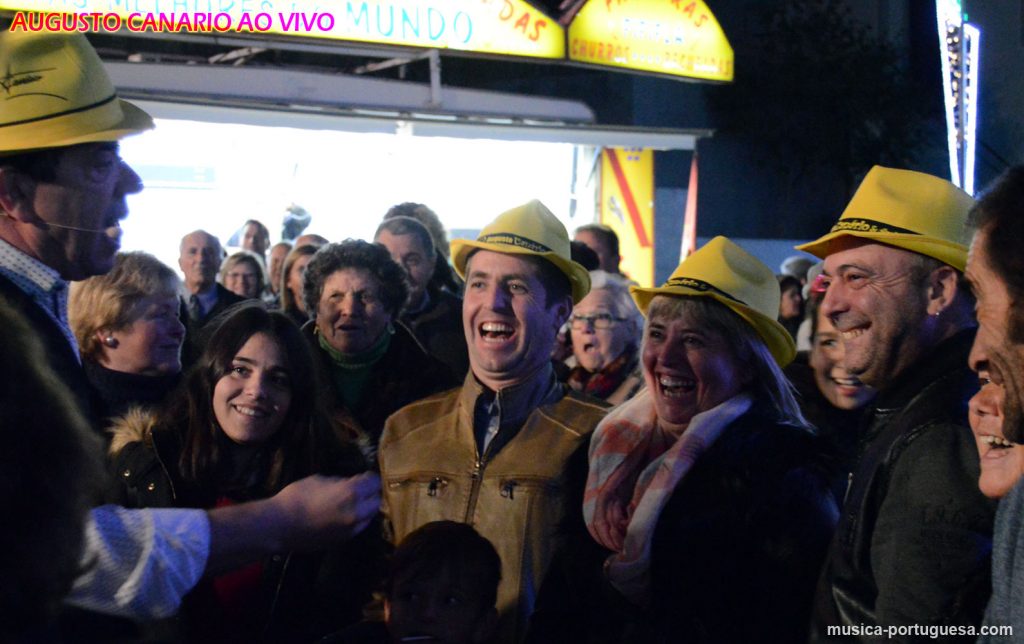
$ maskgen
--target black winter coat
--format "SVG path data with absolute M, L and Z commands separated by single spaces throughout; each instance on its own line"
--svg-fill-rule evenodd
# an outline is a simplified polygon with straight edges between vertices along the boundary
M 838 516 L 818 441 L 809 431 L 792 425 L 775 423 L 753 410 L 734 422 L 699 459 L 674 492 L 657 523 L 652 544 L 651 575 L 655 641 L 711 644 L 792 643 L 805 641 L 817 577 Z
M 459 382 L 468 373 L 469 365 L 467 344 L 462 321 L 462 299 L 444 290 L 430 292 L 431 302 L 427 310 L 417 313 L 414 317 L 406 315 L 402 317 L 402 321 L 413 333 L 429 354 L 445 364 Z
M 184 598 L 182 609 L 174 624 L 163 624 L 152 630 L 163 640 L 190 642 L 303 642 L 315 639 L 361 620 L 363 606 L 369 601 L 381 575 L 388 547 L 381 536 L 379 523 L 375 522 L 354 539 L 323 552 L 302 554 L 283 552 L 263 560 L 256 601 L 245 612 L 251 616 L 245 632 L 226 630 L 216 615 L 209 615 L 211 587 L 206 579 Z M 177 432 L 152 428 L 152 416 L 133 411 L 116 425 L 112 449 L 112 467 L 120 482 L 114 501 L 126 507 L 210 507 L 210 494 L 183 479 L 179 472 L 178 460 L 182 447 Z M 364 458 L 355 447 L 339 446 L 331 469 L 318 473 L 343 476 L 354 475 L 366 469 Z M 265 495 L 254 490 L 248 497 L 234 499 L 240 502 Z
M 650 571 L 653 602 L 647 611 L 628 603 L 604 577 L 601 563 L 611 553 L 592 543 L 579 545 L 571 557 L 562 557 L 543 588 L 527 641 L 531 644 L 564 642 L 599 643 L 792 644 L 805 641 L 815 583 L 838 515 L 816 435 L 802 428 L 773 422 L 754 408 L 730 425 L 683 478 L 663 510 L 653 534 Z
M 169 395 L 181 380 L 182 374 L 178 373 L 153 376 L 134 374 L 110 370 L 90 360 L 84 360 L 83 365 L 86 377 L 93 392 L 99 415 L 107 423 L 115 418 L 123 415 L 135 406 L 151 407 L 160 403 Z
M 347 408 L 339 394 L 330 386 L 335 421 L 368 438 L 373 450 L 377 446 L 386 418 L 404 406 L 433 394 L 453 388 L 459 384 L 446 365 L 429 355 L 409 329 L 399 322 L 393 322 L 395 331 L 387 351 L 372 368 L 371 374 L 364 387 L 362 398 L 354 408 Z M 310 321 L 303 328 L 303 333 L 312 348 L 322 370 L 320 382 L 333 383 L 331 372 L 333 365 L 330 357 L 319 345 L 319 339 L 315 332 L 315 321 Z

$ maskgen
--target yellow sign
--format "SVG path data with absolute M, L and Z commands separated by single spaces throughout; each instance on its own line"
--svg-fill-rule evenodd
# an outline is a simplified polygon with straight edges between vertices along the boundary
M 569 26 L 568 53 L 569 60 L 598 65 L 716 81 L 732 81 L 734 56 L 728 40 L 714 16 L 702 0 L 588 0 Z
M 654 287 L 654 170 L 653 151 L 649 149 L 631 148 L 606 148 L 602 151 L 600 188 L 601 194 L 600 218 L 602 223 L 612 228 L 619 238 L 622 271 L 641 286 Z
M 81 0 L 0 0 L 0 10 L 20 12 L 65 13 L 64 20 L 26 14 L 16 15 L 12 27 L 36 31 L 115 31 L 119 28 L 135 31 L 190 33 L 219 33 L 268 34 L 363 42 L 388 45 L 421 47 L 550 59 L 565 59 L 565 31 L 558 23 L 523 0 Z

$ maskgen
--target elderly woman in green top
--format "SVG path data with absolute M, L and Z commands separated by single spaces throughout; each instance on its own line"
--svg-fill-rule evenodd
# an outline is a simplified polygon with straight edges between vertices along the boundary
M 315 254 L 305 270 L 302 295 L 313 320 L 305 326 L 306 336 L 316 350 L 333 393 L 336 421 L 364 436 L 375 447 L 387 417 L 404 405 L 455 385 L 455 380 L 447 367 L 427 354 L 423 347 L 397 319 L 409 293 L 404 272 L 383 246 L 352 239 L 326 245 Z

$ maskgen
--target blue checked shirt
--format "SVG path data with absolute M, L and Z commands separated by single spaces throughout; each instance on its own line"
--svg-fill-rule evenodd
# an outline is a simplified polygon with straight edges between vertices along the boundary
M 69 324 L 67 308 L 68 304 L 68 283 L 60 277 L 58 272 L 36 259 L 31 257 L 0 238 L 0 274 L 8 278 L 20 289 L 32 298 L 53 320 L 61 330 L 72 349 L 75 356 L 80 360 L 79 347 Z

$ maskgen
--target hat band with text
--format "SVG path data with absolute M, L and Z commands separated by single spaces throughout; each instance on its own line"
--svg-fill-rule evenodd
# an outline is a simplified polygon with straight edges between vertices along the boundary
M 840 219 L 832 228 L 830 232 L 840 232 L 845 231 L 854 232 L 877 233 L 910 234 L 919 235 L 922 233 L 908 229 L 897 227 L 887 223 L 874 220 L 857 218 Z
M 517 235 L 509 233 L 493 233 L 481 236 L 476 240 L 480 242 L 507 245 L 523 248 L 533 252 L 543 253 L 552 251 L 549 247 L 527 238 Z
M 741 300 L 705 281 L 688 277 L 676 277 L 668 280 L 663 287 L 674 286 L 680 286 L 694 290 L 705 292 L 710 291 L 716 293 L 745 306 L 748 305 Z
M 56 118 L 90 110 L 103 106 L 112 102 L 118 98 L 116 93 L 108 97 L 94 103 L 74 108 L 64 111 L 12 122 L 4 123 L 0 123 L 0 127 L 6 127 L 17 126 Z

